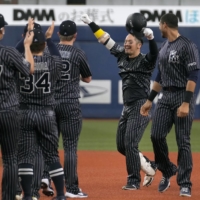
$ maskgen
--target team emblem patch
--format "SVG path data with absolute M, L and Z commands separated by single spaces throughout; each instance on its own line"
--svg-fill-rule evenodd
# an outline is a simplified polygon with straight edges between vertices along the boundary
M 177 51 L 173 50 L 171 50 L 169 56 L 169 63 L 179 63 L 179 55 L 177 55 Z

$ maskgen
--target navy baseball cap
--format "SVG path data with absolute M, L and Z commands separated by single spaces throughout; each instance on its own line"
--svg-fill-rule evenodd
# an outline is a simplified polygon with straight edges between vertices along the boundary
M 37 29 L 42 30 L 42 28 L 40 24 L 34 22 L 34 28 L 32 29 Z M 24 29 L 24 36 L 25 36 L 28 30 L 28 25 L 27 23 Z
M 8 24 L 5 20 L 3 15 L 1 13 L 0 16 L 0 28 L 4 27 L 5 25 L 9 25 Z
M 60 35 L 67 36 L 69 36 L 75 34 L 77 31 L 76 25 L 75 22 L 74 22 L 70 20 L 65 20 L 67 21 L 64 21 L 60 24 L 59 29 L 59 31 Z
M 35 30 L 31 30 L 34 32 L 33 43 L 44 43 L 46 41 L 44 33 L 43 34 L 42 30 L 38 29 L 33 29 Z

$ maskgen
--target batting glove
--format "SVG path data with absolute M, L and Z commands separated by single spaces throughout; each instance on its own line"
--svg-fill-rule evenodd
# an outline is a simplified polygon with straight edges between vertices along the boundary
M 87 14 L 84 14 L 81 16 L 81 20 L 86 24 L 90 24 L 92 21 Z
M 153 31 L 149 28 L 144 28 L 143 31 L 144 36 L 149 40 L 152 40 L 154 38 Z

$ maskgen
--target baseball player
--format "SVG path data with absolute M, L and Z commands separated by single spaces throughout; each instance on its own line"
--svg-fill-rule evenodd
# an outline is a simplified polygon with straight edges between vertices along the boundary
M 154 163 L 149 163 L 138 149 L 138 144 L 141 139 L 145 129 L 149 121 L 149 116 L 140 116 L 140 107 L 147 99 L 150 88 L 150 80 L 154 67 L 157 56 L 157 46 L 154 40 L 153 32 L 150 28 L 146 28 L 142 31 L 149 41 L 150 52 L 145 55 L 139 52 L 143 42 L 141 38 L 135 35 L 129 34 L 127 36 L 124 43 L 124 47 L 120 46 L 112 39 L 108 33 L 103 30 L 94 22 L 89 18 L 87 14 L 83 14 L 81 18 L 83 22 L 89 25 L 95 36 L 100 43 L 104 44 L 107 49 L 117 58 L 117 62 L 119 70 L 119 75 L 121 76 L 122 80 L 123 97 L 124 105 L 121 117 L 118 125 L 117 138 L 117 148 L 120 153 L 126 157 L 126 164 L 128 176 L 126 185 L 121 188 L 124 190 L 136 190 L 140 188 L 141 177 L 140 174 L 140 169 L 144 170 L 147 175 L 151 175 L 151 179 L 147 181 L 145 179 L 145 184 L 148 185 L 151 183 L 155 174 L 155 166 L 151 165 Z
M 32 199 L 35 200 L 39 199 L 40 197 L 39 191 L 41 186 L 41 180 L 43 173 L 44 165 L 43 158 L 41 150 L 42 149 L 38 146 L 36 146 L 35 149 L 35 160 L 34 164 L 33 169 L 35 172 L 33 177 L 32 194 Z M 52 24 L 47 30 L 45 34 L 47 46 L 48 46 L 51 53 L 51 55 L 57 55 L 58 52 L 56 51 L 51 51 L 55 48 L 56 48 L 54 43 L 51 40 L 52 35 L 54 30 L 54 22 L 52 22 Z M 29 28 L 28 24 L 25 25 L 23 36 L 22 34 L 22 39 L 17 43 L 16 48 L 20 53 L 24 53 L 23 40 L 24 42 L 24 36 L 28 30 Z M 23 196 L 22 194 L 22 190 L 19 184 L 18 183 L 16 197 L 16 200 L 22 200 Z M 53 196 L 54 194 L 54 192 L 50 185 L 49 187 L 44 190 L 44 194 L 48 196 Z M 39 23 L 35 23 L 33 19 L 30 19 L 34 29 L 38 29 L 42 30 L 42 28 Z
M 82 124 L 82 117 L 80 105 L 79 101 L 80 95 L 80 88 L 79 84 L 80 80 L 87 83 L 91 82 L 91 72 L 84 52 L 81 50 L 73 46 L 77 36 L 77 30 L 76 25 L 73 21 L 67 20 L 60 23 L 58 35 L 60 39 L 60 43 L 56 45 L 62 57 L 63 65 L 61 78 L 57 82 L 55 97 L 57 105 L 55 109 L 59 132 L 61 132 L 63 141 L 64 153 L 64 167 L 65 183 L 66 191 L 65 196 L 71 198 L 85 198 L 89 196 L 85 193 L 83 193 L 79 186 L 78 182 L 77 165 L 77 152 L 78 140 L 80 135 Z M 48 172 L 45 172 L 44 177 L 42 180 L 42 185 L 46 186 L 46 189 L 49 184 L 48 176 Z
M 192 184 L 190 179 L 192 170 L 192 158 L 190 142 L 190 135 L 194 113 L 195 103 L 195 97 L 194 92 L 200 67 L 199 62 L 199 53 L 195 44 L 178 32 L 178 18 L 173 14 L 169 13 L 161 16 L 159 28 L 163 38 L 168 38 L 163 44 L 160 50 L 158 58 L 158 66 L 159 72 L 154 82 L 152 90 L 148 99 L 145 104 L 141 108 L 141 114 L 147 116 L 152 104 L 152 102 L 158 92 L 162 91 L 159 96 L 153 119 L 151 134 L 151 138 L 153 145 L 155 156 L 155 161 L 163 176 L 158 187 L 159 192 L 164 192 L 170 187 L 170 179 L 178 170 L 177 182 L 180 187 L 180 196 L 185 196 L 190 197 Z M 176 139 L 178 147 L 178 169 L 170 160 L 168 156 L 168 147 L 166 141 L 166 137 L 174 123 L 175 127 Z
M 32 178 L 34 174 L 33 167 L 34 160 L 35 146 L 39 145 L 42 150 L 45 162 L 49 167 L 49 172 L 56 188 L 57 194 L 56 200 L 65 200 L 64 191 L 64 173 L 59 160 L 58 149 L 58 133 L 55 113 L 54 111 L 55 101 L 54 96 L 56 81 L 61 77 L 62 61 L 59 56 L 42 55 L 45 47 L 45 37 L 42 31 L 37 29 L 33 29 L 34 35 L 33 42 L 31 46 L 31 50 L 34 56 L 35 64 L 35 73 L 27 78 L 25 78 L 20 72 L 17 79 L 21 114 L 21 135 L 19 143 L 18 175 L 20 176 L 21 184 L 24 194 L 23 200 L 32 200 L 32 191 L 31 193 Z M 60 55 L 56 48 L 53 50 L 57 51 L 57 55 Z
M 16 85 L 14 76 L 18 71 L 25 77 L 29 76 L 29 74 L 34 72 L 34 62 L 32 54 L 30 50 L 30 46 L 32 42 L 33 37 L 33 33 L 31 33 L 26 35 L 24 42 L 25 56 L 25 60 L 22 56 L 18 51 L 11 47 L 7 47 L 0 45 L 0 140 L 2 156 L 3 160 L 3 164 L 2 195 L 1 199 L 10 200 L 14 200 L 15 196 L 17 179 L 17 144 L 20 132 L 19 115 L 18 107 L 19 105 L 18 99 L 16 93 Z M 2 14 L 0 14 L 0 40 L 3 39 L 5 32 L 4 26 L 7 25 Z

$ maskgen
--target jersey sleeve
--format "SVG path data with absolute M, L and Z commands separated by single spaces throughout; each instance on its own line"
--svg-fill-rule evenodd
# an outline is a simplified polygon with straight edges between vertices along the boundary
M 79 59 L 80 63 L 80 73 L 83 78 L 86 78 L 92 76 L 88 62 L 85 54 L 83 51 L 80 51 L 80 55 L 79 53 L 80 59 L 79 57 L 80 61 Z
M 198 48 L 197 47 L 194 43 L 190 42 L 191 43 L 188 43 L 186 47 L 184 48 L 186 48 L 185 59 L 185 65 L 188 72 L 193 71 L 197 69 L 200 69 L 199 54 Z
M 111 54 L 118 58 L 120 58 L 123 54 L 124 56 L 125 52 L 124 47 L 120 46 L 119 44 L 115 43 L 114 45 L 110 50 Z
M 14 48 L 9 48 L 8 55 L 8 59 L 10 66 L 15 68 L 19 71 L 24 75 L 27 76 L 29 76 L 30 72 L 30 63 Z

